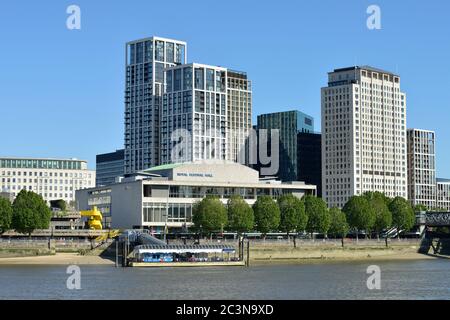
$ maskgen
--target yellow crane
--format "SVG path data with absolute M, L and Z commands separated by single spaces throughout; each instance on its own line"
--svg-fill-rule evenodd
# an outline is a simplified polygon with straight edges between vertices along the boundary
M 88 224 L 90 229 L 101 230 L 102 230 L 102 215 L 100 211 L 98 210 L 96 206 L 95 206 L 91 209 L 93 210 L 80 211 L 81 216 L 84 217 L 88 217 Z

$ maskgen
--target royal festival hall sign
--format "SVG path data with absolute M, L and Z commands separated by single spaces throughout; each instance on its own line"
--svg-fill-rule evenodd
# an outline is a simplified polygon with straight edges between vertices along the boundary
M 178 171 L 177 176 L 182 177 L 191 177 L 208 178 L 213 178 L 213 174 L 209 173 L 187 173 L 179 172 Z

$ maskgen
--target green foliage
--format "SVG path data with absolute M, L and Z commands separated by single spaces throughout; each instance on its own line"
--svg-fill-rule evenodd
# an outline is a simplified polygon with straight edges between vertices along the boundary
M 374 210 L 365 196 L 352 196 L 347 202 L 344 207 L 343 210 L 346 215 L 347 221 L 350 227 L 359 230 L 365 230 L 366 232 L 370 232 L 374 226 L 376 219 L 376 215 Z
M 194 224 L 197 229 L 201 229 L 207 232 L 218 231 L 222 231 L 228 222 L 227 214 L 227 210 L 218 197 L 214 196 L 206 196 L 205 198 L 195 204 L 193 208 L 193 220 Z
M 367 192 L 362 195 L 368 200 L 370 206 L 373 210 L 375 214 L 375 222 L 372 229 L 379 233 L 383 230 L 389 228 L 392 224 L 392 214 L 389 209 L 388 204 L 390 201 L 384 194 L 380 192 Z
M 12 220 L 12 228 L 16 230 L 17 232 L 31 234 L 36 229 L 47 229 L 49 226 L 51 215 L 51 211 L 41 196 L 31 191 L 21 190 L 15 200 L 12 207 L 13 211 Z
M 12 220 L 12 209 L 10 201 L 8 199 L 0 197 L 0 234 L 1 234 L 10 229 L 11 224 Z
M 405 199 L 401 197 L 396 197 L 391 201 L 389 208 L 392 213 L 392 217 L 393 223 L 397 228 L 399 230 L 404 230 L 408 231 L 414 226 L 415 222 L 415 215 L 413 210 L 409 202 Z
M 346 218 L 345 213 L 340 210 L 339 208 L 334 207 L 329 210 L 330 218 L 331 222 L 330 227 L 328 232 L 334 236 L 338 236 L 345 237 L 349 231 L 349 226 L 346 220 Z
M 255 219 L 256 229 L 264 234 L 272 230 L 277 230 L 279 226 L 280 222 L 280 210 L 276 202 L 269 196 L 259 196 L 256 202 L 254 203 L 253 208 Z
M 307 195 L 302 199 L 304 203 L 306 212 L 308 219 L 306 227 L 306 231 L 310 233 L 316 232 L 321 233 L 327 233 L 331 223 L 330 217 L 326 203 L 320 198 L 311 195 Z
M 415 213 L 416 212 L 420 212 L 425 211 L 425 212 L 429 211 L 427 207 L 423 204 L 418 204 L 416 205 L 415 205 L 413 209 Z
M 51 208 L 56 208 L 61 210 L 62 211 L 66 211 L 67 206 L 65 201 L 63 199 L 59 199 L 57 200 L 51 200 L 50 203 Z
M 252 209 L 245 201 L 240 195 L 235 195 L 229 198 L 227 205 L 228 211 L 228 228 L 232 231 L 243 232 L 247 232 L 252 230 L 254 226 L 254 214 Z
M 295 196 L 291 194 L 281 195 L 277 200 L 278 205 L 280 209 L 280 229 L 288 233 L 295 230 L 302 231 L 306 228 L 308 218 L 305 211 L 304 203 L 300 199 Z

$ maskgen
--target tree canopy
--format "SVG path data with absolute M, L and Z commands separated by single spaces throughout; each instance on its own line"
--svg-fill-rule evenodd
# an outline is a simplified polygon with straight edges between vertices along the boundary
M 227 210 L 218 197 L 214 196 L 206 196 L 205 198 L 193 205 L 193 222 L 196 228 L 199 229 L 205 230 L 206 232 L 210 232 L 222 230 L 228 224 Z
M 410 230 L 414 226 L 415 222 L 415 215 L 413 210 L 409 202 L 405 199 L 401 197 L 396 197 L 391 201 L 389 208 L 392 213 L 393 226 L 394 224 L 400 232 L 400 230 Z
M 332 207 L 334 208 L 329 209 L 330 219 L 331 220 L 330 227 L 328 233 L 337 236 L 345 237 L 349 231 L 349 226 L 346 220 L 346 217 L 344 212 L 343 211 L 336 207 Z
M 291 194 L 285 194 L 278 198 L 277 202 L 280 209 L 280 229 L 288 233 L 295 230 L 300 231 L 305 230 L 308 218 L 305 211 L 304 203 L 297 197 Z
M 320 198 L 311 195 L 307 195 L 302 199 L 304 203 L 305 207 L 305 211 L 308 217 L 308 219 L 306 227 L 306 231 L 310 233 L 316 232 L 321 233 L 327 233 L 331 223 L 329 214 L 327 206 L 325 202 Z
M 254 215 L 253 210 L 245 201 L 240 195 L 234 195 L 229 198 L 227 205 L 228 213 L 228 228 L 233 231 L 242 232 L 247 232 L 252 230 L 254 226 Z
M 263 195 L 264 196 L 259 196 L 253 206 L 254 215 L 255 219 L 255 225 L 257 230 L 264 234 L 272 230 L 277 230 L 279 226 L 280 222 L 280 210 L 276 202 L 269 196 Z
M 0 234 L 1 234 L 10 229 L 12 220 L 12 209 L 10 201 L 8 199 L 0 197 Z
M 375 221 L 372 229 L 379 233 L 385 229 L 389 228 L 392 224 L 392 214 L 389 209 L 388 205 L 390 201 L 383 193 L 379 192 L 367 192 L 362 195 L 368 200 L 370 206 L 373 210 L 375 214 Z
M 17 232 L 31 234 L 36 229 L 48 229 L 49 227 L 51 216 L 51 212 L 43 198 L 39 195 L 31 191 L 21 190 L 14 201 L 12 207 L 13 212 L 12 219 L 12 228 L 16 230 Z
M 343 209 L 346 215 L 347 221 L 350 227 L 359 230 L 365 230 L 367 233 L 371 231 L 375 224 L 376 219 L 376 215 L 374 210 L 365 196 L 352 196 L 345 205 Z

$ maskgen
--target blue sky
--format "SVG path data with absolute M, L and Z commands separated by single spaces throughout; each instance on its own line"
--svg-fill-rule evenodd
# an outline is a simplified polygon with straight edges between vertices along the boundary
M 366 1 L 362 0 L 332 1 L 235 1 L 159 1 L 22 1 L 3 2 L 0 11 L 0 155 L 46 157 L 75 157 L 88 160 L 91 168 L 95 168 L 95 154 L 121 149 L 123 142 L 124 43 L 130 40 L 155 35 L 188 41 L 188 61 L 222 66 L 246 71 L 253 82 L 253 118 L 262 113 L 281 110 L 298 109 L 315 117 L 320 127 L 320 88 L 326 85 L 328 72 L 335 68 L 366 64 L 400 73 L 402 80 L 402 90 L 407 94 L 408 126 L 437 131 L 437 176 L 450 177 L 450 116 L 448 112 L 450 97 L 450 26 L 448 21 L 449 1 Z M 81 30 L 67 30 L 66 25 L 66 9 L 71 3 L 81 7 Z M 372 4 L 380 5 L 382 30 L 370 30 L 366 28 L 367 7 Z

